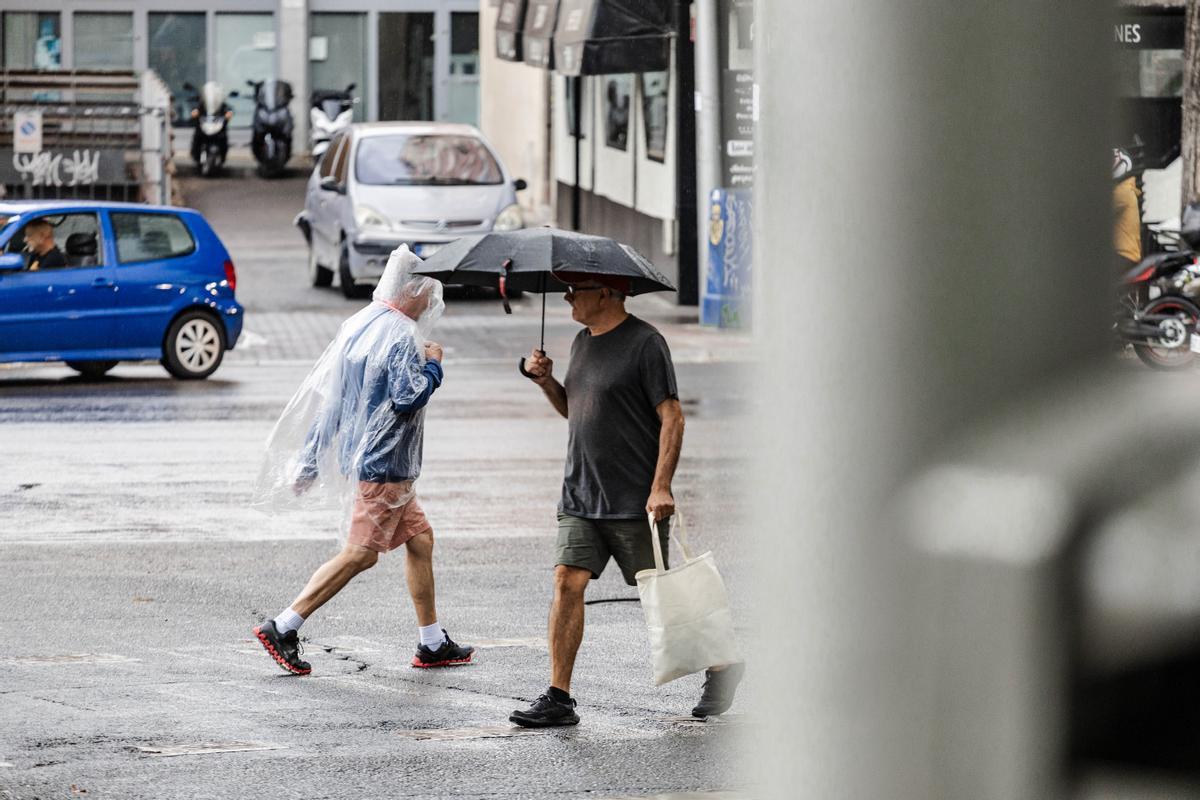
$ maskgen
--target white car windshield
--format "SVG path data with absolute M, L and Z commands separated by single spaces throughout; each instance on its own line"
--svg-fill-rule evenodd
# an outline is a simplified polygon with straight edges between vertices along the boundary
M 355 172 L 358 183 L 372 185 L 495 185 L 504 182 L 499 165 L 487 148 L 477 137 L 441 134 L 398 134 L 364 138 L 359 145 L 356 157 Z

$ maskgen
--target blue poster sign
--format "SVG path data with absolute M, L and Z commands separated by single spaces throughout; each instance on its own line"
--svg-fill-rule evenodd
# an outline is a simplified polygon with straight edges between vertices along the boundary
M 737 189 L 715 189 L 711 194 L 708 204 L 708 269 L 701 300 L 701 323 L 722 328 L 749 328 L 751 321 L 752 267 L 752 191 Z

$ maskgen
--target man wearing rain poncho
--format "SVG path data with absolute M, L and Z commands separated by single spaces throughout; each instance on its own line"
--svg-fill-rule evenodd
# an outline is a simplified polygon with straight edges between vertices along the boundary
M 284 670 L 301 675 L 309 674 L 311 666 L 300 658 L 298 631 L 303 622 L 358 574 L 374 565 L 379 555 L 405 545 L 407 582 L 416 612 L 420 642 L 411 664 L 418 667 L 442 667 L 470 662 L 474 648 L 454 644 L 437 620 L 432 562 L 433 534 L 414 491 L 420 473 L 425 406 L 443 379 L 441 346 L 425 340 L 444 310 L 441 283 L 411 273 L 420 260 L 403 245 L 393 253 L 369 305 L 347 320 L 285 409 L 272 432 L 256 490 L 256 504 L 273 510 L 302 506 L 336 507 L 346 514 L 344 549 L 315 571 L 305 587 L 287 609 L 253 629 L 265 649 Z

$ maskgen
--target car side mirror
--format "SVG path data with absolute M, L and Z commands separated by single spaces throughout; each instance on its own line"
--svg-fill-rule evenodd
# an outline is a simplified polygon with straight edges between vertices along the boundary
M 348 93 L 353 91 L 356 87 L 356 83 L 350 83 L 347 87 L 345 91 Z
M 233 90 L 229 92 L 227 96 L 231 98 L 235 98 L 240 97 L 240 94 L 238 90 Z
M 197 92 L 196 87 L 190 82 L 185 82 L 182 84 L 182 88 L 188 91 L 193 92 Z
M 525 190 L 528 186 L 527 182 L 523 178 L 518 178 L 513 181 L 513 185 L 516 191 L 520 191 Z
M 20 253 L 5 253 L 0 255 L 0 272 L 25 270 L 26 265 L 25 257 Z
M 319 185 L 322 190 L 335 192 L 339 194 L 343 192 L 343 188 L 341 184 L 339 184 L 336 178 L 330 175 L 322 178 Z

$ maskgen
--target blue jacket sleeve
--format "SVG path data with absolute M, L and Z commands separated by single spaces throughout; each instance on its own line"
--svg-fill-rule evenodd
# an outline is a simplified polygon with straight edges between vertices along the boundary
M 440 385 L 444 376 L 442 368 L 438 361 L 429 359 L 422 368 L 422 373 L 426 379 L 424 389 L 414 396 L 406 397 L 407 402 L 397 402 L 397 394 L 409 395 L 408 387 L 392 386 L 392 402 L 397 413 L 409 413 L 424 407 L 428 402 L 432 394 Z

